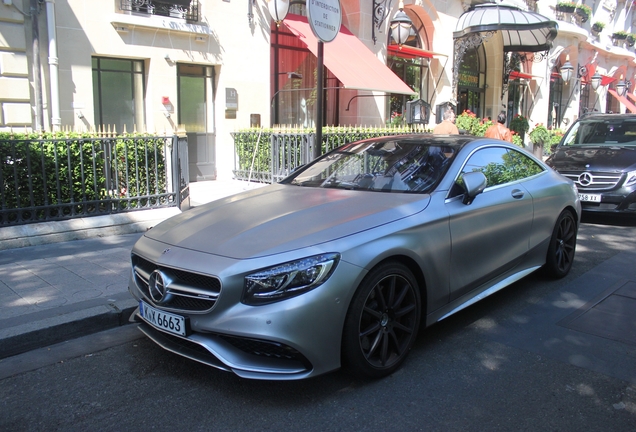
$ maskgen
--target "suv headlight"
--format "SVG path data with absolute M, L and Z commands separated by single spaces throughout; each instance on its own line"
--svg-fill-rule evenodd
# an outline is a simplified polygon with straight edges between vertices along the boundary
M 338 253 L 328 253 L 309 257 L 275 266 L 245 276 L 245 285 L 243 294 L 242 303 L 250 305 L 261 305 L 287 299 L 307 292 L 319 286 L 329 278 L 335 269 L 340 257 Z
M 624 185 L 625 187 L 630 186 L 636 183 L 636 169 L 635 171 L 631 171 L 627 173 L 626 179 Z

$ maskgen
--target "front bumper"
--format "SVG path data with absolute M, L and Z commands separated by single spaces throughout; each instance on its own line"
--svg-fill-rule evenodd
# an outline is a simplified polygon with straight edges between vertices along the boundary
M 611 213 L 636 213 L 636 191 L 629 191 L 624 193 L 606 192 L 600 192 L 601 198 L 601 203 L 586 202 L 582 202 L 582 210 L 588 212 Z
M 213 275 L 221 281 L 221 290 L 213 309 L 204 311 L 177 311 L 173 308 L 164 308 L 171 313 L 176 313 L 188 319 L 190 329 L 186 337 L 171 334 L 150 324 L 141 317 L 138 309 L 133 315 L 134 320 L 140 323 L 139 329 L 161 347 L 177 354 L 219 369 L 232 372 L 246 378 L 276 380 L 294 380 L 321 374 L 339 368 L 342 330 L 348 305 L 355 289 L 363 275 L 363 269 L 341 260 L 333 274 L 324 284 L 302 295 L 274 303 L 258 306 L 248 306 L 240 302 L 243 287 L 244 275 L 258 269 L 290 260 L 288 255 L 255 260 L 233 260 L 183 249 L 171 251 L 167 256 L 155 251 L 165 250 L 165 245 L 144 237 L 133 251 L 134 255 L 143 252 L 143 258 L 163 268 L 184 270 L 185 262 L 191 272 Z M 129 291 L 138 301 L 142 300 L 155 308 L 165 309 L 153 302 L 137 284 L 135 274 L 130 274 Z M 296 251 L 293 259 L 305 252 Z
M 137 308 L 132 319 L 138 322 L 140 331 L 157 344 L 163 348 L 174 353 L 218 369 L 232 372 L 244 378 L 276 380 L 292 380 L 305 378 L 311 375 L 313 369 L 310 363 L 296 351 L 275 343 L 264 341 L 258 341 L 245 338 L 228 338 L 227 336 L 201 333 L 193 333 L 185 338 L 170 334 L 154 327 L 142 319 Z M 231 343 L 229 339 L 234 339 L 236 343 Z M 286 355 L 285 351 L 293 351 Z

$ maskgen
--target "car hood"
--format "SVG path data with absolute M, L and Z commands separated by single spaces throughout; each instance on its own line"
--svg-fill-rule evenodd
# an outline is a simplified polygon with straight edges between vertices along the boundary
M 549 164 L 559 171 L 623 171 L 633 169 L 636 164 L 636 148 L 632 147 L 609 147 L 605 146 L 601 147 L 585 146 L 569 146 L 565 147 L 558 147 L 550 159 Z
M 163 222 L 148 231 L 145 236 L 174 246 L 237 259 L 254 258 L 311 246 L 337 239 L 407 217 L 424 210 L 430 201 L 430 195 L 342 190 L 336 189 L 306 188 L 297 186 L 276 184 L 222 199 L 187 211 Z

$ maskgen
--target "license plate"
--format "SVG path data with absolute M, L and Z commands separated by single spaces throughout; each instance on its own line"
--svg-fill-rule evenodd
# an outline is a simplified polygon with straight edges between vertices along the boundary
M 184 317 L 159 310 L 140 300 L 139 305 L 140 315 L 149 323 L 158 328 L 177 335 L 186 336 L 186 322 Z
M 580 201 L 587 202 L 596 202 L 600 203 L 601 201 L 601 195 L 599 194 L 590 194 L 580 193 L 578 194 Z

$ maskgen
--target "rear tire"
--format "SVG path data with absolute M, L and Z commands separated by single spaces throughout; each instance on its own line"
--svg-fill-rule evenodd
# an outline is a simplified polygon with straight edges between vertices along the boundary
M 547 254 L 545 268 L 549 276 L 556 278 L 562 278 L 568 274 L 572 266 L 574 259 L 576 244 L 577 231 L 578 229 L 576 220 L 570 211 L 564 210 L 559 217 L 554 227 Z
M 389 375 L 399 368 L 406 358 L 416 339 L 421 315 L 421 302 L 418 284 L 411 271 L 401 263 L 389 262 L 378 266 L 368 274 L 360 285 L 350 305 L 344 325 L 342 350 L 344 366 L 357 376 L 368 378 L 379 378 Z

